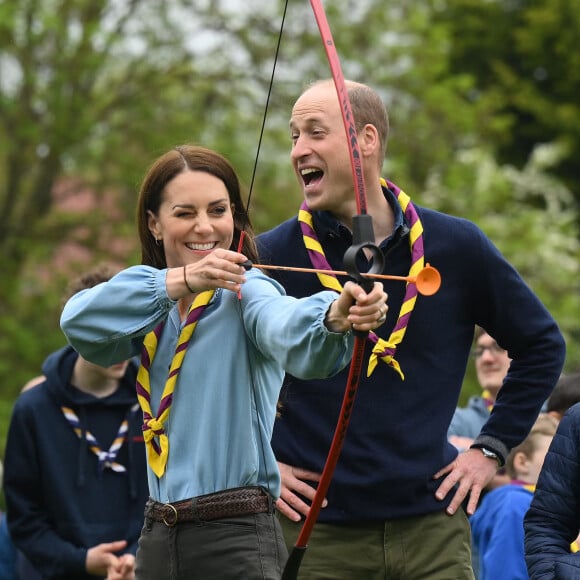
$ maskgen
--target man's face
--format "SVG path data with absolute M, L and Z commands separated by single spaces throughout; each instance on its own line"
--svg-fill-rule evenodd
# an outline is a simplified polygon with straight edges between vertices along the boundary
M 500 389 L 504 379 L 508 371 L 511 360 L 508 356 L 507 352 L 499 347 L 494 339 L 489 335 L 484 333 L 477 339 L 474 351 L 476 372 L 478 380 L 482 389 L 488 389 L 494 398 Z
M 333 85 L 330 83 L 310 88 L 298 98 L 293 108 L 290 123 L 292 142 L 291 160 L 296 174 L 310 209 L 330 211 L 339 217 L 343 215 L 352 216 L 355 212 L 351 209 L 354 203 L 353 186 L 349 151 L 337 95 Z

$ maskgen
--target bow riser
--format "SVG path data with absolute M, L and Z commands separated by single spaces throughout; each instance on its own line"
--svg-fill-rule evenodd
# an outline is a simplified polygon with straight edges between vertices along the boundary
M 357 267 L 356 260 L 358 253 L 364 249 L 369 249 L 373 256 L 372 273 L 382 271 L 384 262 L 383 254 L 374 242 L 372 219 L 366 212 L 367 204 L 361 153 L 358 142 L 358 136 L 346 85 L 330 29 L 320 0 L 311 0 L 311 4 L 323 42 L 337 93 L 349 150 L 358 215 L 353 217 L 353 244 L 347 251 L 344 258 L 346 270 L 368 292 L 373 286 L 372 280 L 364 279 Z M 290 555 L 282 576 L 282 580 L 296 580 L 312 529 L 320 512 L 321 506 L 331 481 L 343 444 L 352 413 L 361 374 L 367 336 L 368 332 L 356 332 L 352 359 L 340 413 L 325 465 L 311 506 L 296 543 Z

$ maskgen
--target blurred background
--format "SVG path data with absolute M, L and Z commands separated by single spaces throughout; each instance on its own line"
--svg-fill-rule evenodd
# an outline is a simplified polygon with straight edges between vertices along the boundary
M 134 214 L 139 183 L 151 161 L 172 146 L 191 141 L 216 149 L 232 161 L 247 189 L 252 178 L 282 15 L 286 15 L 262 144 L 256 166 L 250 213 L 258 233 L 296 214 L 301 198 L 288 158 L 291 144 L 288 123 L 291 106 L 306 82 L 331 76 L 309 1 L 301 0 L 213 0 L 0 0 L 0 240 L 2 271 L 0 285 L 0 457 L 12 408 L 23 384 L 38 374 L 45 355 L 66 343 L 59 327 L 61 298 L 70 279 L 102 261 L 122 266 L 139 263 Z M 403 188 L 417 203 L 475 221 L 516 267 L 557 319 L 568 341 L 567 371 L 580 367 L 580 14 L 569 0 L 331 0 L 324 4 L 345 77 L 370 84 L 380 92 L 390 112 L 391 132 L 383 174 Z M 479 391 L 470 367 L 461 401 Z

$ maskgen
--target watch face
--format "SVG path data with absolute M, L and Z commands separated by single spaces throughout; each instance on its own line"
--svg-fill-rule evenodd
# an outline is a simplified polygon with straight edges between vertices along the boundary
M 501 462 L 500 458 L 498 454 L 486 448 L 480 448 L 484 456 L 488 458 L 491 458 L 497 461 L 500 466 L 501 466 Z

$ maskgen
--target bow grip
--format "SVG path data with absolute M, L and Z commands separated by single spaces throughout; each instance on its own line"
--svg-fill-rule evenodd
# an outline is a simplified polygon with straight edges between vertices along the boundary
M 373 287 L 373 280 L 363 274 L 381 274 L 384 267 L 384 256 L 380 249 L 374 242 L 374 235 L 371 216 L 367 214 L 353 216 L 353 243 L 347 250 L 344 255 L 343 261 L 345 268 L 348 273 L 366 292 L 370 292 Z M 357 258 L 362 250 L 368 250 L 371 254 L 371 264 L 370 269 L 366 272 L 361 272 L 357 264 Z

